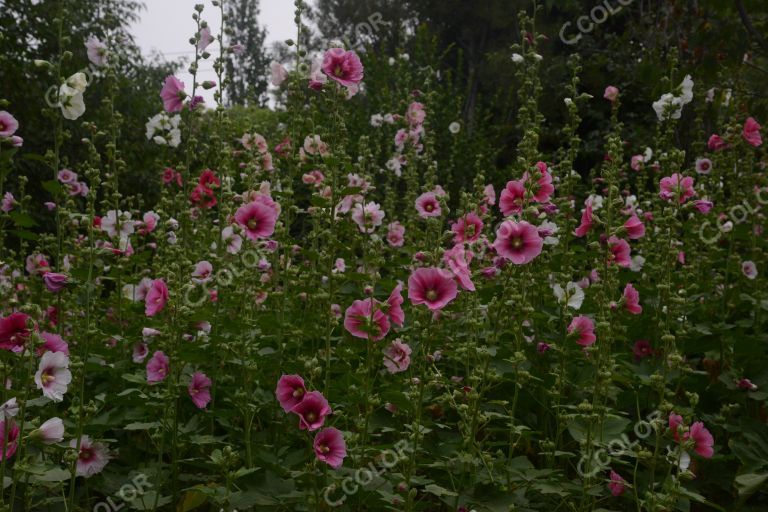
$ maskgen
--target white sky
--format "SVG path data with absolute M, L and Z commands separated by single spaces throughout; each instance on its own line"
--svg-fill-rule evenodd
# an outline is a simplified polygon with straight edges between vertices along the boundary
M 195 3 L 203 3 L 205 7 L 201 18 L 208 22 L 214 36 L 218 35 L 220 24 L 219 8 L 213 6 L 210 0 L 144 0 L 147 8 L 140 12 L 140 21 L 131 28 L 138 44 L 146 56 L 156 51 L 166 56 L 169 61 L 182 57 L 193 58 L 194 51 L 188 40 L 194 35 L 196 25 L 192 17 Z M 294 7 L 292 0 L 260 0 L 260 12 L 259 23 L 267 28 L 267 35 L 265 46 L 269 48 L 272 42 L 295 38 Z M 218 53 L 218 43 L 214 42 L 208 49 L 212 56 L 206 61 L 201 61 L 198 73 L 198 82 L 217 79 L 213 67 L 213 59 Z M 185 84 L 187 91 L 191 91 L 192 79 L 185 66 L 176 76 Z M 203 91 L 200 87 L 200 93 L 209 105 L 213 105 L 213 90 Z M 162 104 L 158 98 L 158 108 Z M 162 84 L 158 84 L 158 95 L 160 88 Z

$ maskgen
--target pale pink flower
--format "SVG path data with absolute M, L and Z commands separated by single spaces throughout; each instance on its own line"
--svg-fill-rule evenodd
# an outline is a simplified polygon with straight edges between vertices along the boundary
M 39 428 L 30 433 L 30 437 L 39 441 L 45 444 L 54 444 L 63 441 L 65 430 L 63 422 L 59 417 L 53 417 L 41 424 Z
M 517 265 L 529 263 L 542 253 L 543 241 L 539 234 L 537 228 L 525 221 L 517 222 L 506 220 L 500 225 L 496 233 L 496 239 L 493 246 L 497 253 Z
M 280 63 L 276 61 L 272 61 L 270 64 L 270 81 L 273 86 L 279 87 L 288 77 L 288 73 L 285 67 Z
M 626 310 L 632 314 L 636 315 L 642 313 L 642 307 L 639 303 L 639 293 L 630 282 L 626 284 L 623 294 L 624 306 Z
M 645 162 L 644 155 L 637 154 L 631 157 L 630 167 L 635 171 L 641 171 Z
M 197 46 L 198 51 L 202 53 L 207 49 L 207 47 L 215 41 L 215 38 L 212 34 L 210 28 L 207 26 L 200 30 L 200 37 Z
M 0 211 L 7 213 L 11 212 L 14 208 L 17 203 L 14 196 L 11 192 L 6 192 L 3 197 L 0 203 Z
M 568 333 L 572 335 L 576 338 L 576 343 L 584 347 L 589 346 L 595 343 L 596 339 L 594 332 L 594 322 L 589 317 L 582 315 L 578 315 L 580 316 L 574 317 L 567 329 Z
M 110 456 L 108 451 L 105 445 L 99 442 L 93 442 L 88 435 L 83 435 L 80 440 L 80 447 L 79 454 L 76 465 L 76 475 L 89 478 L 103 471 L 104 467 L 108 464 Z M 76 449 L 78 444 L 76 439 L 70 440 L 70 447 Z
M 762 145 L 762 140 L 760 132 L 761 126 L 754 118 L 750 117 L 746 121 L 744 125 L 742 134 L 745 141 L 754 147 L 758 147 Z
M 89 61 L 96 66 L 102 67 L 107 64 L 108 52 L 107 46 L 96 37 L 91 34 L 84 44 L 86 48 Z
M 420 268 L 415 270 L 410 276 L 408 282 L 408 297 L 414 305 L 425 305 L 432 311 L 440 310 L 456 298 L 458 291 L 456 283 L 451 277 L 450 273 L 440 269 L 432 267 L 433 268 Z
M 173 75 L 166 76 L 166 78 L 160 94 L 161 98 L 163 101 L 165 111 L 170 113 L 175 112 L 180 112 L 183 108 L 183 100 L 188 96 L 184 90 L 184 83 L 179 80 Z
M 40 335 L 45 342 L 37 348 L 37 354 L 40 356 L 47 352 L 61 352 L 68 356 L 69 354 L 68 344 L 60 335 L 48 332 L 41 332 Z
M 343 461 L 346 456 L 346 445 L 340 430 L 330 427 L 319 432 L 316 436 L 313 445 L 315 453 L 318 459 L 326 463 L 334 469 L 339 468 L 343 463 Z
M 390 374 L 402 372 L 407 370 L 410 364 L 410 355 L 412 351 L 409 345 L 402 343 L 399 339 L 395 339 L 384 351 L 384 365 Z
M 221 236 L 222 240 L 226 245 L 226 251 L 230 254 L 237 254 L 241 250 L 242 244 L 242 238 L 239 234 L 235 233 L 232 226 L 226 226 L 222 231 Z
M 211 379 L 206 376 L 203 372 L 198 371 L 193 374 L 188 389 L 188 393 L 194 405 L 200 409 L 204 409 L 211 400 L 210 388 L 212 383 Z
M 352 335 L 359 338 L 375 341 L 381 340 L 388 334 L 390 327 L 389 319 L 387 316 L 375 302 L 373 298 L 369 298 L 362 300 L 355 300 L 345 313 L 344 326 L 347 331 Z
M 358 202 L 354 207 L 351 215 L 353 220 L 358 226 L 361 232 L 369 234 L 373 233 L 377 227 L 381 225 L 386 213 L 381 208 L 379 204 L 374 202 L 370 202 L 364 205 Z
M 69 369 L 69 358 L 64 352 L 46 352 L 41 358 L 38 369 L 34 377 L 37 388 L 42 390 L 44 396 L 55 402 L 61 402 L 73 377 Z
M 15 117 L 8 112 L 3 110 L 4 111 L 0 111 L 0 136 L 5 138 L 13 136 L 17 130 L 19 125 Z
M 404 243 L 404 239 L 405 227 L 397 221 L 391 223 L 387 226 L 388 230 L 386 238 L 390 246 L 395 247 L 402 247 Z
M 426 116 L 426 112 L 425 108 L 423 104 L 419 102 L 412 102 L 409 106 L 406 113 L 406 118 L 409 124 L 413 126 L 418 126 L 422 125 L 424 121 Z
M 213 271 L 213 267 L 211 263 L 205 260 L 204 260 L 197 263 L 194 270 L 192 274 L 192 280 L 196 283 L 203 283 L 209 281 L 212 276 Z
M 165 307 L 169 299 L 169 291 L 163 279 L 156 279 L 152 281 L 151 286 L 147 292 L 145 299 L 145 314 L 149 317 L 153 316 L 161 312 Z
M 363 66 L 357 54 L 353 51 L 346 51 L 342 48 L 331 48 L 325 52 L 322 64 L 322 70 L 328 77 L 344 86 L 356 86 L 362 81 L 364 74 Z
M 320 392 L 316 391 L 310 391 L 305 394 L 302 400 L 291 409 L 291 412 L 299 416 L 299 428 L 302 430 L 314 431 L 322 427 L 326 416 L 330 415 L 332 412 L 328 402 Z
M 47 290 L 52 293 L 58 293 L 66 287 L 68 280 L 68 276 L 64 274 L 51 272 L 48 272 L 43 275 L 43 281 Z
M 139 342 L 134 345 L 132 352 L 132 359 L 134 363 L 141 363 L 145 360 L 149 353 L 148 343 L 144 342 Z
M 742 272 L 747 279 L 753 280 L 757 277 L 758 273 L 756 265 L 752 260 L 748 260 L 743 262 L 741 266 Z
M 695 164 L 695 169 L 697 173 L 702 175 L 706 175 L 710 173 L 712 168 L 712 163 L 710 159 L 706 158 L 697 158 Z
M 613 103 L 614 102 L 616 101 L 619 95 L 619 89 L 614 86 L 610 85 L 608 86 L 607 86 L 604 92 L 604 98 Z
M 483 200 L 487 205 L 492 206 L 496 203 L 496 194 L 494 188 L 492 184 L 489 184 L 484 187 L 483 192 Z
M 452 249 L 444 251 L 443 259 L 464 290 L 474 291 L 475 287 L 471 279 L 471 271 L 469 265 L 473 257 L 473 253 L 464 249 L 463 244 L 457 244 Z
M 415 206 L 420 217 L 424 218 L 435 217 L 439 217 L 442 212 L 441 206 L 436 194 L 433 192 L 425 192 L 416 199 Z
M 165 353 L 161 351 L 155 351 L 146 368 L 147 372 L 147 383 L 156 383 L 164 381 L 169 373 L 169 359 Z
M 290 412 L 304 397 L 307 392 L 303 379 L 298 375 L 282 375 L 278 382 L 275 394 L 281 406 L 286 413 Z

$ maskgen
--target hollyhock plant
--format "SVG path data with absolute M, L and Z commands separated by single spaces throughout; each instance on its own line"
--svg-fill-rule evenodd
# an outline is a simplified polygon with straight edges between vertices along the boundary
M 603 97 L 612 103 L 616 101 L 619 95 L 619 89 L 614 86 L 608 85 L 605 90 Z
M 388 244 L 392 247 L 402 247 L 404 243 L 405 228 L 400 222 L 396 221 L 391 223 L 387 225 L 387 233 L 386 237 Z
M 204 372 L 197 371 L 192 376 L 188 389 L 188 393 L 195 406 L 200 409 L 204 409 L 211 400 L 210 388 L 212 384 L 211 380 Z
M 162 279 L 156 279 L 152 281 L 151 285 L 146 294 L 145 301 L 145 314 L 148 318 L 154 316 L 163 311 L 169 299 L 169 292 L 164 280 Z
M 464 290 L 471 291 L 475 291 L 475 286 L 471 279 L 471 270 L 469 265 L 473 257 L 472 251 L 466 250 L 461 244 L 453 246 L 453 248 L 444 252 L 443 259 L 446 264 Z
M 621 495 L 625 492 L 626 480 L 613 470 L 610 470 L 610 481 L 607 485 L 613 497 L 617 497 Z
M 215 41 L 215 37 L 213 36 L 209 26 L 205 26 L 200 30 L 198 43 L 197 44 L 197 48 L 200 53 L 205 52 L 209 45 Z
M 278 382 L 275 394 L 281 406 L 286 413 L 290 412 L 296 405 L 302 401 L 307 392 L 303 379 L 298 375 L 282 375 Z
M 54 293 L 58 293 L 63 290 L 66 286 L 68 282 L 68 276 L 64 274 L 51 272 L 48 272 L 43 275 L 43 280 L 46 288 L 49 292 Z
M 13 457 L 17 450 L 20 431 L 19 426 L 13 421 L 7 418 L 0 421 L 0 460 L 5 461 Z
M 364 71 L 363 66 L 357 54 L 353 51 L 347 51 L 342 48 L 331 48 L 324 53 L 321 69 L 323 73 L 333 80 L 346 87 L 358 86 L 362 80 L 364 75 Z
M 389 296 L 386 303 L 386 314 L 390 321 L 390 322 L 399 327 L 403 326 L 405 320 L 405 316 L 401 306 L 405 299 L 402 297 L 403 283 L 398 283 Z
M 247 238 L 254 241 L 272 236 L 274 231 L 278 215 L 278 211 L 266 201 L 260 200 L 256 200 L 238 208 L 235 214 L 235 221 L 244 228 L 245 234 Z
M 314 451 L 318 459 L 326 463 L 334 469 L 338 469 L 343 463 L 343 461 L 346 456 L 346 445 L 341 431 L 333 427 L 329 427 L 320 431 L 315 437 L 313 445 Z
M 596 341 L 596 337 L 594 333 L 594 321 L 588 317 L 583 315 L 578 316 L 573 318 L 567 329 L 568 333 L 576 338 L 576 343 L 585 347 L 593 345 Z
M 707 158 L 697 158 L 695 164 L 695 169 L 698 174 L 705 175 L 710 174 L 712 167 L 712 161 Z
M 648 340 L 638 340 L 633 344 L 632 350 L 634 357 L 635 361 L 639 361 L 644 358 L 654 355 L 654 351 L 651 344 Z
M 636 315 L 642 313 L 642 307 L 639 303 L 639 293 L 634 287 L 631 283 L 627 283 L 624 289 L 623 294 L 623 300 L 624 308 L 630 313 Z
M 72 379 L 72 375 L 69 369 L 69 358 L 64 352 L 49 352 L 44 353 L 40 360 L 38 370 L 33 378 L 38 388 L 42 390 L 44 396 L 55 402 L 61 402 L 65 394 Z
M 184 83 L 179 80 L 173 75 L 166 76 L 166 78 L 160 94 L 165 111 L 169 113 L 179 112 L 183 110 L 184 104 L 183 105 L 184 100 L 187 96 L 187 94 L 184 90 Z
M 417 305 L 426 305 L 430 310 L 435 311 L 440 310 L 455 299 L 458 293 L 458 288 L 456 283 L 448 272 L 440 269 L 432 267 L 433 268 L 420 268 L 415 270 L 410 276 L 408 282 L 408 296 L 412 304 Z
M 690 439 L 694 444 L 694 451 L 701 456 L 705 458 L 711 458 L 714 453 L 713 445 L 714 441 L 713 437 L 709 431 L 702 422 L 694 422 L 684 437 L 686 439 Z
M 755 147 L 758 147 L 762 145 L 762 140 L 760 132 L 761 126 L 753 117 L 749 117 L 746 121 L 743 127 L 742 134 L 745 141 L 749 144 Z
M 631 248 L 627 242 L 612 235 L 608 240 L 609 253 L 609 261 L 611 264 L 615 264 L 623 268 L 629 268 L 631 265 Z
M 436 194 L 433 192 L 425 192 L 416 199 L 415 206 L 418 213 L 421 218 L 438 217 L 442 214 L 441 206 Z
M 317 391 L 310 391 L 305 394 L 300 402 L 289 411 L 299 416 L 299 428 L 303 430 L 315 431 L 322 427 L 326 417 L 332 413 L 329 403 L 321 393 Z
M 17 130 L 19 126 L 18 122 L 15 117 L 8 112 L 3 109 L 0 113 L 0 137 L 8 138 L 14 135 Z
M 456 244 L 476 242 L 480 238 L 484 225 L 482 220 L 475 212 L 471 212 L 460 218 L 451 225 L 451 230 L 454 234 L 454 243 Z
M 360 232 L 370 234 L 374 232 L 376 228 L 381 225 L 386 213 L 381 208 L 379 204 L 374 202 L 369 202 L 365 205 L 358 203 L 353 207 L 351 216 L 353 220 L 358 226 Z
M 516 222 L 508 220 L 501 223 L 496 233 L 496 239 L 493 246 L 497 253 L 517 265 L 526 264 L 530 262 L 540 255 L 543 247 L 543 241 L 539 234 L 537 229 L 526 221 Z
M 501 193 L 499 200 L 499 206 L 504 216 L 508 216 L 518 214 L 521 212 L 525 196 L 525 187 L 523 181 L 509 181 Z
M 582 213 L 580 225 L 576 228 L 574 232 L 575 236 L 580 237 L 584 237 L 589 231 L 593 225 L 593 208 L 591 203 L 588 203 Z
M 628 238 L 632 240 L 636 240 L 642 238 L 645 234 L 645 226 L 636 214 L 634 214 L 624 223 L 624 227 L 627 233 Z
M 68 356 L 69 354 L 69 348 L 67 342 L 61 337 L 63 336 L 53 333 L 45 332 L 41 332 L 40 335 L 45 342 L 37 348 L 37 353 L 40 357 L 46 352 L 61 352 Z
M 756 265 L 752 260 L 748 260 L 741 263 L 741 267 L 743 275 L 748 279 L 752 280 L 756 279 L 758 273 Z
M 87 56 L 90 62 L 96 66 L 101 67 L 107 65 L 108 55 L 108 51 L 107 46 L 96 37 L 92 35 L 86 40 L 85 45 L 87 52 Z
M 64 438 L 65 428 L 62 420 L 58 417 L 54 417 L 49 419 L 42 424 L 34 431 L 30 433 L 30 437 L 44 444 L 53 444 L 62 442 Z
M 147 374 L 146 381 L 151 384 L 164 381 L 168 375 L 170 370 L 168 357 L 163 351 L 156 351 L 148 362 L 146 368 Z
M 6 213 L 10 213 L 18 203 L 12 193 L 6 192 L 3 196 L 0 202 L 0 211 Z
M 30 318 L 27 314 L 19 312 L 15 312 L 5 317 L 0 317 L 0 349 L 15 352 L 22 352 L 31 332 L 27 324 Z
M 393 341 L 391 345 L 384 350 L 384 365 L 389 373 L 393 374 L 405 371 L 407 370 L 410 364 L 410 356 L 412 348 L 398 339 Z
M 373 341 L 378 341 L 384 338 L 388 333 L 390 329 L 389 319 L 372 298 L 361 300 L 355 300 L 345 313 L 344 326 L 347 331 L 353 336 L 364 339 L 369 339 Z
M 714 152 L 718 152 L 728 148 L 728 144 L 717 134 L 712 134 L 708 140 L 707 144 L 709 149 Z
M 88 435 L 83 435 L 80 439 L 80 447 L 78 457 L 76 464 L 76 475 L 89 478 L 97 474 L 101 473 L 108 463 L 110 458 L 109 453 L 105 445 L 99 442 L 94 442 Z M 70 440 L 70 448 L 76 449 L 78 444 L 77 439 Z
M 549 202 L 551 196 L 555 190 L 552 184 L 552 177 L 548 170 L 547 166 L 544 162 L 538 161 L 535 166 L 539 175 L 533 187 L 533 200 L 540 203 L 545 203 Z M 523 176 L 522 182 L 527 183 L 530 176 L 527 171 Z

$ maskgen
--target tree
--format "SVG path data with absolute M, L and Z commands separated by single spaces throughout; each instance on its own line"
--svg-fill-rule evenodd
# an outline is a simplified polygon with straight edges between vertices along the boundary
M 259 0 L 229 0 L 226 5 L 226 14 L 229 24 L 227 32 L 230 44 L 240 44 L 243 48 L 242 52 L 232 54 L 227 62 L 227 70 L 228 82 L 226 86 L 226 93 L 227 101 L 230 105 L 235 104 L 245 105 L 256 104 L 262 105 L 266 102 L 268 58 L 264 50 L 266 30 L 258 24 L 259 6 Z

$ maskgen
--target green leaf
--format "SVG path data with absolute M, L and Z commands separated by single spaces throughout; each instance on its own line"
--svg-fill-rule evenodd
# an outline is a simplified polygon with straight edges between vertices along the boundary
M 735 483 L 737 489 L 740 496 L 748 496 L 753 494 L 765 484 L 768 479 L 768 472 L 758 474 L 754 473 L 748 473 L 736 476 Z
M 160 426 L 160 422 L 136 422 L 128 424 L 124 428 L 124 430 L 149 430 Z
M 10 216 L 16 226 L 23 228 L 27 228 L 36 226 L 37 224 L 33 218 L 29 215 L 25 213 L 21 212 L 11 212 Z

